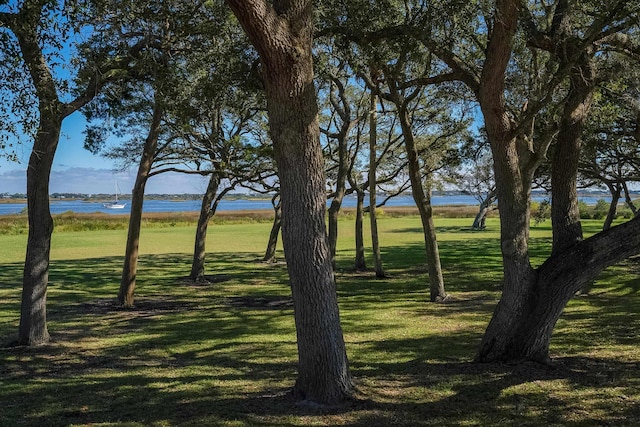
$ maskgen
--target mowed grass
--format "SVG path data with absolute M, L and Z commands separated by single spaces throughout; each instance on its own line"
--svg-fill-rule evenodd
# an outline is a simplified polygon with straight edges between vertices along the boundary
M 276 426 L 347 425 L 352 426 L 483 425 L 638 425 L 640 421 L 640 287 L 638 259 L 607 269 L 586 294 L 575 297 L 558 323 L 552 343 L 553 366 L 472 364 L 475 351 L 499 297 L 501 270 L 498 221 L 492 217 L 485 232 L 469 231 L 470 219 L 436 219 L 446 286 L 453 300 L 440 306 L 428 302 L 426 266 L 419 218 L 383 216 L 380 220 L 382 255 L 388 277 L 376 280 L 371 272 L 353 273 L 353 222 L 346 217 L 341 220 L 337 276 L 342 322 L 352 372 L 357 386 L 356 401 L 342 408 L 313 408 L 298 405 L 286 394 L 296 379 L 297 348 L 285 263 L 260 263 L 270 227 L 268 222 L 213 224 L 208 234 L 207 283 L 194 284 L 185 279 L 190 267 L 194 224 L 152 225 L 143 228 L 135 310 L 120 310 L 115 305 L 126 230 L 59 231 L 54 233 L 48 302 L 48 320 L 53 342 L 38 348 L 4 347 L 0 349 L 0 426 L 91 426 Z M 22 266 L 26 235 L 4 235 L 0 237 L 0 341 L 13 341 L 18 327 Z M 532 262 L 540 264 L 549 253 L 550 231 L 548 222 L 531 229 Z M 599 222 L 584 222 L 586 234 L 598 231 Z

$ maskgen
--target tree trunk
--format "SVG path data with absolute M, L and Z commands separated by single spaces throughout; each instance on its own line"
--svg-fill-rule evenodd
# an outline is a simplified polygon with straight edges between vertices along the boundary
M 316 93 L 313 83 L 312 39 L 313 25 L 313 9 L 311 1 L 276 2 L 277 11 L 264 1 L 227 0 L 257 50 L 264 68 L 264 80 L 271 137 L 274 143 L 274 152 L 279 174 L 281 189 L 283 243 L 293 297 L 298 349 L 298 377 L 292 392 L 297 398 L 327 404 L 341 403 L 352 395 L 352 385 L 340 321 L 335 284 L 325 224 L 326 201 L 323 156 L 320 144 Z
M 279 199 L 279 195 L 277 195 L 272 198 L 272 203 L 274 210 L 274 219 L 271 230 L 265 254 L 263 258 L 263 262 L 276 262 L 276 253 L 278 238 L 280 232 L 282 215 L 281 214 L 281 205 Z
M 338 164 L 335 194 L 328 210 L 329 240 L 329 244 L 332 260 L 332 264 L 335 269 L 335 262 L 338 234 L 338 215 L 346 193 L 346 182 L 349 171 L 349 162 L 347 142 L 347 138 L 352 125 L 350 108 L 348 102 L 346 101 L 344 88 L 340 82 L 336 80 L 333 84 L 331 95 L 331 102 L 343 121 L 337 136 L 338 142 Z M 336 99 L 333 94 L 333 86 L 337 85 L 340 99 Z
M 640 216 L 632 220 L 595 235 L 559 252 L 555 252 L 538 270 L 530 293 L 522 309 L 522 314 L 519 320 L 503 331 L 510 337 L 509 344 L 501 354 L 479 359 L 485 361 L 510 361 L 531 360 L 545 363 L 549 362 L 549 346 L 553 330 L 566 305 L 574 294 L 597 277 L 603 269 L 624 259 L 640 252 Z
M 617 211 L 617 207 L 621 196 L 622 189 L 622 185 L 611 183 L 607 183 L 609 188 L 611 196 L 611 200 L 608 212 L 603 225 L 603 230 L 608 230 L 611 226 L 616 216 Z
M 577 190 L 577 174 L 581 148 L 581 134 L 591 106 L 592 96 L 595 85 L 595 72 L 588 58 L 583 58 L 572 71 L 570 78 L 570 88 L 560 124 L 560 128 L 552 162 L 552 198 L 551 215 L 553 230 L 553 244 L 552 251 L 559 251 L 582 240 L 582 230 L 579 213 Z
M 355 251 L 356 253 L 354 267 L 355 271 L 366 271 L 366 264 L 364 242 L 363 224 L 364 220 L 364 204 L 365 192 L 362 190 L 356 190 L 357 199 L 355 225 Z
M 190 279 L 196 281 L 204 280 L 206 249 L 206 240 L 209 221 L 216 211 L 212 207 L 218 191 L 220 180 L 217 174 L 213 173 L 209 178 L 209 182 L 202 200 L 200 214 L 198 220 L 196 231 L 194 249 Z
M 385 277 L 380 251 L 379 238 L 377 223 L 376 195 L 377 187 L 377 157 L 376 153 L 377 145 L 377 116 L 376 112 L 377 104 L 377 97 L 372 91 L 371 95 L 370 116 L 369 149 L 370 154 L 369 165 L 369 212 L 372 243 L 372 250 L 374 261 L 375 271 L 376 277 L 381 278 Z
M 571 69 L 571 83 L 558 135 L 558 141 L 552 162 L 552 195 L 553 245 L 552 254 L 540 268 L 533 270 L 529 262 L 528 247 L 530 184 L 536 168 L 545 152 L 534 153 L 524 135 L 515 136 L 514 125 L 504 107 L 504 75 L 509 58 L 507 52 L 515 31 L 518 13 L 517 3 L 504 0 L 498 13 L 502 18 L 496 27 L 488 49 L 479 97 L 493 154 L 501 220 L 501 241 L 505 277 L 503 294 L 480 345 L 477 361 L 509 361 L 530 360 L 545 362 L 549 360 L 548 350 L 553 329 L 566 304 L 575 293 L 596 277 L 603 268 L 640 250 L 640 236 L 624 236 L 630 230 L 639 228 L 640 222 L 600 233 L 583 241 L 577 206 L 576 180 L 582 127 L 589 111 L 593 91 L 594 71 L 586 52 Z M 558 52 L 569 52 L 574 46 L 564 45 Z
M 143 152 L 139 165 L 135 183 L 132 192 L 131 209 L 125 255 L 120 287 L 118 295 L 118 301 L 121 306 L 128 308 L 134 307 L 134 294 L 136 283 L 137 264 L 138 260 L 140 232 L 145 189 L 146 183 L 153 163 L 158 141 L 163 110 L 156 101 L 150 126 L 149 132 L 145 141 Z
M 411 182 L 412 194 L 420 214 L 424 237 L 427 265 L 430 287 L 430 301 L 435 302 L 445 301 L 448 297 L 445 290 L 440 260 L 435 228 L 433 220 L 431 201 L 431 188 L 427 189 L 423 188 L 422 177 L 419 157 L 417 148 L 411 125 L 407 108 L 403 103 L 397 103 L 399 110 L 399 118 L 405 142 L 405 147 L 408 158 L 409 177 Z
M 23 284 L 19 333 L 18 341 L 20 345 L 27 345 L 32 346 L 47 343 L 50 339 L 46 321 L 46 300 L 49 268 L 51 237 L 53 230 L 53 221 L 50 213 L 49 198 L 49 183 L 50 173 L 59 138 L 62 119 L 57 115 L 48 114 L 41 108 L 40 127 L 35 140 L 27 171 L 27 195 L 29 228 L 26 255 L 23 276 Z
M 528 248 L 531 182 L 535 169 L 530 166 L 530 153 L 529 146 L 522 136 L 516 138 L 514 130 L 515 126 L 506 107 L 504 98 L 506 69 L 511 55 L 511 48 L 516 30 L 520 3 L 510 0 L 497 0 L 496 5 L 496 21 L 489 41 L 477 96 L 485 121 L 485 126 L 492 152 L 497 194 L 500 206 L 501 247 L 504 273 L 502 295 L 480 344 L 476 361 L 502 360 L 509 352 L 512 342 L 517 339 L 518 328 L 526 316 L 525 312 L 535 281 L 536 274 L 530 264 Z
M 475 217 L 472 225 L 472 229 L 477 230 L 482 230 L 486 228 L 485 222 L 492 203 L 493 203 L 494 199 L 489 196 L 486 197 L 480 205 L 478 213 Z
M 625 182 L 623 182 L 622 185 L 624 190 L 625 196 L 625 202 L 626 204 L 632 212 L 633 216 L 637 216 L 639 211 L 637 209 L 634 204 L 629 191 Z

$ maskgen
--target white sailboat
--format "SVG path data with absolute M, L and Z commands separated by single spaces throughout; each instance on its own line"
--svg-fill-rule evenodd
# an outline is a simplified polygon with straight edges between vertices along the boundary
M 126 205 L 126 203 L 119 202 L 118 199 L 119 188 L 118 187 L 117 180 L 116 183 L 115 201 L 103 203 L 103 207 L 109 209 L 123 209 Z

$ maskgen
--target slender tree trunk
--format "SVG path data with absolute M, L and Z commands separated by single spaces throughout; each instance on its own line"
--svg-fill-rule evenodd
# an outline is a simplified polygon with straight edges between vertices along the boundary
M 383 268 L 380 250 L 378 229 L 377 222 L 376 196 L 377 186 L 377 157 L 376 153 L 377 145 L 377 116 L 376 112 L 377 104 L 377 97 L 372 90 L 371 94 L 370 117 L 369 148 L 370 157 L 369 162 L 369 212 L 372 243 L 372 250 L 374 261 L 375 271 L 376 277 L 381 278 L 385 277 L 385 273 Z
M 625 195 L 625 202 L 626 204 L 632 212 L 633 216 L 637 216 L 639 211 L 637 209 L 634 204 L 629 191 L 625 182 L 623 182 L 622 185 Z
M 323 156 L 320 144 L 316 93 L 313 83 L 312 38 L 313 26 L 313 8 L 310 0 L 300 0 L 276 4 L 277 10 L 264 1 L 228 0 L 229 4 L 257 50 L 262 62 L 271 137 L 274 143 L 274 152 L 279 174 L 281 189 L 283 243 L 293 298 L 298 350 L 298 377 L 292 392 L 297 398 L 327 404 L 341 403 L 352 395 L 352 385 L 341 326 L 334 278 L 325 224 L 326 201 Z
M 425 189 L 422 182 L 422 177 L 418 152 L 410 121 L 408 112 L 406 106 L 402 102 L 398 102 L 399 108 L 399 118 L 405 142 L 405 147 L 408 158 L 408 166 L 413 198 L 418 208 L 420 214 L 424 237 L 427 266 L 430 288 L 430 301 L 437 302 L 445 301 L 448 297 L 445 290 L 434 223 L 433 218 L 431 200 L 431 188 Z
M 206 240 L 209 221 L 215 212 L 212 207 L 218 191 L 220 180 L 217 174 L 213 173 L 209 178 L 209 182 L 201 203 L 201 208 L 196 230 L 194 249 L 190 279 L 196 281 L 204 280 L 206 249 Z
M 335 269 L 335 262 L 338 234 L 338 217 L 346 192 L 346 182 L 349 171 L 349 162 L 347 142 L 347 138 L 352 125 L 350 108 L 348 103 L 345 99 L 345 92 L 344 88 L 340 82 L 336 80 L 333 85 L 338 87 L 340 99 L 336 99 L 334 95 L 332 85 L 331 102 L 342 119 L 342 124 L 338 133 L 338 165 L 335 194 L 328 210 L 329 240 L 329 245 L 332 258 L 332 264 Z
M 142 215 L 144 199 L 145 188 L 148 177 L 151 170 L 160 132 L 160 126 L 163 110 L 156 101 L 150 126 L 149 132 L 145 141 L 143 152 L 139 165 L 135 183 L 132 192 L 131 209 L 123 270 L 120 287 L 118 295 L 118 301 L 121 306 L 129 308 L 133 307 L 134 303 L 134 294 L 136 283 L 136 278 Z
M 478 212 L 475 217 L 472 225 L 472 229 L 477 230 L 481 230 L 485 229 L 485 225 L 486 217 L 488 213 L 489 209 L 489 205 L 487 204 L 487 200 L 484 200 L 481 204 Z
M 364 204 L 365 192 L 362 190 L 356 190 L 357 199 L 355 225 L 355 251 L 356 253 L 354 267 L 355 271 L 366 271 L 366 264 L 364 242 L 363 224 L 364 220 Z
M 608 212 L 603 225 L 603 230 L 608 230 L 611 226 L 616 216 L 617 211 L 617 207 L 621 196 L 622 188 L 619 184 L 608 183 L 609 190 L 612 198 L 610 203 Z
M 274 219 L 271 230 L 265 254 L 263 258 L 263 262 L 276 262 L 276 253 L 278 238 L 279 232 L 280 234 L 282 216 L 281 212 L 281 205 L 279 199 L 279 195 L 277 195 L 272 198 L 272 203 L 274 210 Z
M 335 269 L 335 261 L 338 233 L 338 219 L 339 213 L 345 192 L 344 185 L 338 185 L 338 188 L 328 210 L 328 240 L 332 261 L 332 265 Z
M 49 338 L 46 320 L 46 300 L 49 269 L 51 237 L 53 230 L 53 221 L 50 214 L 49 197 L 49 181 L 50 173 L 59 138 L 62 119 L 58 116 L 49 114 L 41 109 L 41 125 L 35 140 L 27 171 L 27 195 L 29 231 L 23 277 L 23 284 L 18 344 L 32 346 L 47 343 Z

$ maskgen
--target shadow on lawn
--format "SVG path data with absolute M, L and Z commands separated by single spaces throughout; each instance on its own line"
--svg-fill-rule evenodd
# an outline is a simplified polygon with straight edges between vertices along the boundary
M 279 425 L 336 424 L 357 426 L 490 424 L 497 422 L 530 425 L 571 423 L 571 411 L 576 411 L 579 423 L 585 424 L 584 407 L 592 406 L 596 424 L 638 422 L 639 404 L 623 400 L 637 398 L 640 385 L 640 363 L 585 357 L 562 357 L 551 368 L 533 364 L 509 365 L 469 363 L 480 336 L 477 331 L 453 330 L 447 333 L 425 333 L 425 338 L 403 337 L 400 330 L 393 339 L 375 340 L 375 329 L 348 315 L 361 304 L 400 308 L 414 300 L 404 315 L 449 317 L 481 312 L 487 315 L 495 304 L 495 290 L 487 288 L 487 276 L 472 268 L 481 250 L 491 254 L 493 243 L 459 242 L 442 247 L 444 260 L 471 260 L 448 270 L 448 290 L 459 294 L 458 300 L 436 306 L 414 302 L 426 292 L 423 278 L 401 270 L 424 258 L 422 245 L 385 249 L 384 255 L 395 268 L 392 279 L 375 280 L 364 275 L 340 273 L 340 297 L 347 326 L 372 337 L 357 345 L 377 356 L 350 360 L 358 388 L 357 400 L 339 409 L 301 407 L 286 392 L 296 376 L 296 348 L 291 305 L 284 266 L 259 264 L 253 255 L 215 254 L 209 260 L 212 281 L 192 287 L 184 278 L 191 260 L 184 254 L 144 256 L 140 262 L 137 306 L 131 310 L 119 310 L 114 301 L 121 261 L 119 257 L 53 263 L 49 318 L 54 342 L 41 348 L 0 348 L 0 399 L 3 403 L 2 425 L 140 424 L 145 425 Z M 584 322 L 584 329 L 622 334 L 638 333 L 619 315 L 630 308 L 618 299 L 614 312 L 604 308 L 616 302 L 591 294 L 581 301 L 597 308 L 598 318 L 578 311 L 567 316 L 567 322 Z M 581 330 L 566 330 L 559 343 L 569 349 L 580 343 Z M 564 380 L 577 392 L 568 396 L 557 393 L 545 381 Z M 21 272 L 16 264 L 0 270 L 0 285 L 16 281 L 12 275 Z M 608 403 L 596 396 L 602 388 L 616 388 L 621 400 Z M 625 324 L 629 329 L 622 331 L 613 326 Z M 12 304 L 0 304 L 3 313 Z

